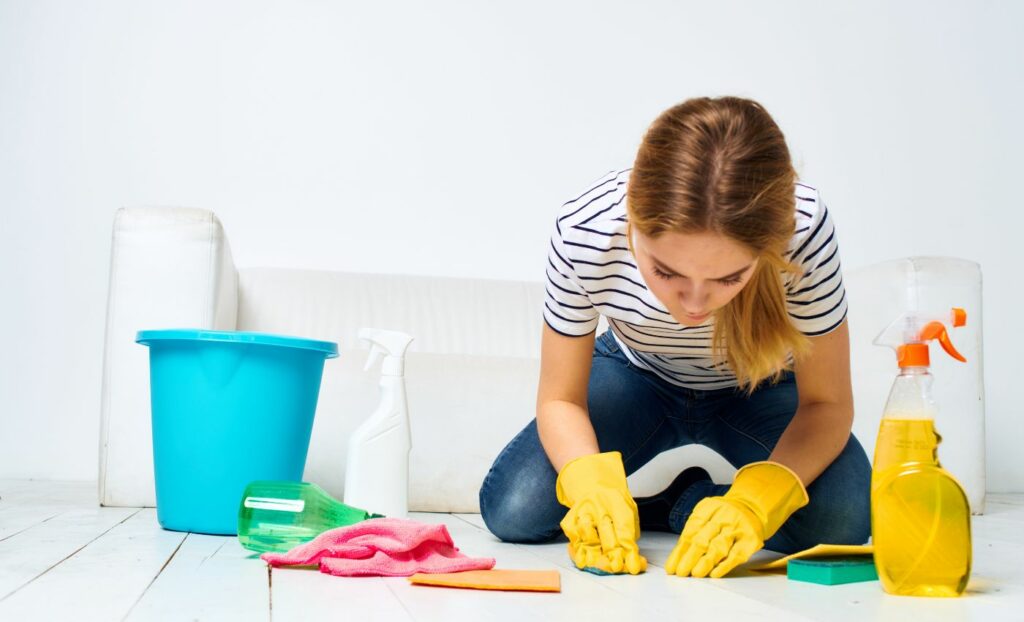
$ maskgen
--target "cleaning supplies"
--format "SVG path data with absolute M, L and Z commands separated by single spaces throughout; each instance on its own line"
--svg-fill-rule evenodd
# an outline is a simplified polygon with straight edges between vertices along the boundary
M 873 559 L 874 546 L 870 545 L 849 545 L 819 544 L 810 548 L 767 562 L 748 566 L 747 570 L 760 571 L 785 571 L 789 580 L 828 585 L 838 585 L 848 583 L 878 580 L 878 576 Z
M 970 508 L 965 493 L 954 477 L 939 465 L 936 448 L 941 439 L 934 427 L 936 407 L 931 395 L 932 376 L 929 372 L 929 341 L 937 339 L 947 353 L 961 362 L 966 361 L 950 341 L 944 320 L 954 327 L 966 325 L 966 313 L 961 309 L 954 309 L 947 317 L 931 317 L 913 312 L 903 315 L 876 338 L 875 344 L 892 347 L 896 350 L 900 372 L 894 383 L 885 407 L 875 451 L 872 478 L 871 508 L 875 561 L 880 581 L 887 592 L 899 595 L 950 597 L 962 594 L 968 582 L 971 566 Z
M 283 554 L 265 553 L 260 558 L 274 567 L 319 565 L 321 572 L 338 576 L 409 576 L 419 573 L 446 573 L 473 570 L 490 570 L 495 564 L 495 558 L 475 558 L 464 555 L 455 545 L 445 525 L 441 524 L 428 524 L 413 520 L 397 518 L 378 518 L 324 532 L 312 541 Z
M 246 548 L 258 552 L 287 551 L 302 543 L 312 540 L 322 532 L 380 516 L 339 502 L 314 483 L 283 481 L 253 481 L 246 487 L 238 512 L 238 535 L 240 543 Z
M 365 367 L 366 371 L 383 357 L 380 385 L 380 401 L 378 407 L 360 427 L 356 429 L 349 441 L 344 494 L 345 503 L 352 506 L 372 508 L 388 517 L 406 517 L 408 510 L 409 453 L 411 449 L 411 439 L 404 380 L 404 354 L 413 337 L 397 331 L 365 328 L 360 330 L 359 337 L 370 344 L 370 353 Z
M 417 585 L 488 590 L 547 592 L 560 592 L 560 573 L 556 570 L 527 570 L 492 569 L 488 570 L 474 570 L 461 572 L 433 574 L 418 573 L 409 577 L 410 584 Z
M 872 557 L 874 550 L 873 545 L 851 545 L 819 544 L 807 549 L 769 561 L 749 566 L 747 570 L 758 571 L 773 571 L 787 568 L 789 562 L 798 559 L 816 559 L 828 557 L 861 556 Z
M 266 333 L 196 329 L 140 330 L 135 341 L 149 348 L 152 415 L 152 442 L 158 522 L 164 529 L 211 534 L 236 535 L 238 499 L 248 482 L 256 479 L 300 481 L 304 469 L 326 359 L 338 357 L 337 343 Z M 126 442 L 145 444 L 149 438 L 124 438 Z
M 857 582 L 873 581 L 878 579 L 877 571 L 871 555 L 852 555 L 809 559 L 795 559 L 790 561 L 787 566 L 787 576 L 789 580 L 828 585 L 838 585 Z

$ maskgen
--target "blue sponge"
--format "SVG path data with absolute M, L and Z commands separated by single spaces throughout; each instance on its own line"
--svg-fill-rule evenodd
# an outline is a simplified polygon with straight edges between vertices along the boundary
M 600 569 L 596 567 L 587 566 L 581 569 L 585 572 L 588 572 L 597 575 L 602 576 L 606 576 L 614 574 Z

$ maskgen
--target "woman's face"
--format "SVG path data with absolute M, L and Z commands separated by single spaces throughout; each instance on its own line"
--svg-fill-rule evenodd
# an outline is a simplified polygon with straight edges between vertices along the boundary
M 706 323 L 712 313 L 725 305 L 740 292 L 749 280 L 755 269 L 757 258 L 751 251 L 731 239 L 713 232 L 691 233 L 667 232 L 652 238 L 633 231 L 633 248 L 638 267 L 649 289 L 679 323 L 686 326 L 696 326 Z

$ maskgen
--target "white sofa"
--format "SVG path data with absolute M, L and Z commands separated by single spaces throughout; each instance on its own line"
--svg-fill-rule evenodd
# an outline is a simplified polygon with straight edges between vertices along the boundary
M 118 506 L 151 506 L 155 504 L 149 402 L 148 349 L 133 343 L 139 329 L 186 327 L 270 332 L 338 342 L 341 357 L 326 363 L 304 478 L 342 496 L 348 435 L 377 404 L 377 376 L 361 370 L 367 354 L 357 339 L 358 328 L 366 326 L 402 330 L 414 336 L 405 365 L 413 444 L 410 466 L 410 510 L 476 513 L 478 488 L 494 457 L 511 437 L 533 417 L 538 370 L 543 288 L 542 283 L 260 268 L 235 268 L 225 231 L 213 213 L 202 209 L 162 208 L 125 208 L 116 213 L 113 234 L 103 376 L 99 478 L 100 504 Z M 944 440 L 939 452 L 945 465 L 964 482 L 975 513 L 982 512 L 985 494 L 980 269 L 974 262 L 945 258 L 912 258 L 847 272 L 856 414 L 855 431 L 871 455 L 880 414 L 896 368 L 893 352 L 870 344 L 876 333 L 902 312 L 908 278 L 921 282 L 921 308 L 967 307 L 970 323 L 952 336 L 968 360 L 968 365 L 954 364 L 933 347 L 938 400 L 943 413 L 938 424 Z M 691 446 L 664 453 L 629 478 L 635 495 L 656 493 L 686 464 L 703 463 L 718 481 L 728 481 L 734 469 L 707 448 Z

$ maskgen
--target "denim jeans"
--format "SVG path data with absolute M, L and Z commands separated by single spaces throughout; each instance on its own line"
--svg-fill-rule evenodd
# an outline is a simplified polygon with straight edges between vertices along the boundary
M 795 376 L 788 372 L 778 384 L 762 383 L 751 396 L 738 389 L 696 390 L 676 386 L 630 363 L 609 331 L 596 340 L 588 389 L 588 409 L 601 451 L 620 451 L 628 475 L 665 450 L 695 442 L 712 448 L 736 467 L 767 459 L 795 413 L 798 402 Z M 554 490 L 557 474 L 541 446 L 535 420 L 512 439 L 495 460 L 480 489 L 480 507 L 484 521 L 493 534 L 504 541 L 530 543 L 550 541 L 561 534 L 559 523 L 568 510 L 557 502 Z M 808 488 L 810 503 L 793 514 L 778 532 L 766 542 L 765 548 L 788 554 L 822 543 L 841 544 L 863 544 L 870 534 L 870 464 L 861 445 L 852 434 L 842 452 Z M 704 479 L 686 489 L 670 510 L 669 525 L 676 532 L 681 531 L 696 503 L 705 497 L 722 495 L 730 488 Z

